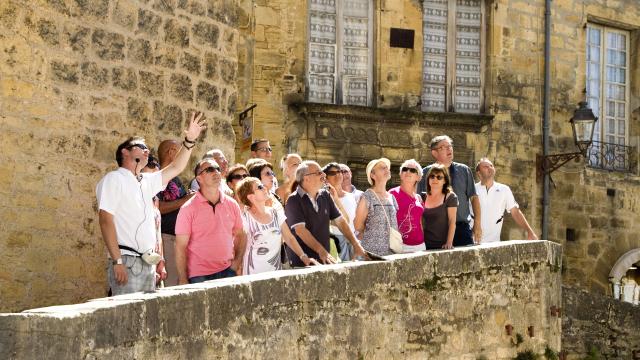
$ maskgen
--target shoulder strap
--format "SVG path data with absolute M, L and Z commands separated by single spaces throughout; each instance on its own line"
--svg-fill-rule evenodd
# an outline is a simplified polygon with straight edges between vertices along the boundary
M 120 244 L 118 245 L 119 249 L 130 251 L 135 253 L 139 256 L 142 256 L 143 254 L 136 250 L 130 247 L 125 245 L 120 245 Z
M 391 224 L 385 208 L 377 194 L 376 195 L 375 191 L 371 190 L 375 197 L 378 201 L 384 214 L 388 224 L 389 228 L 391 228 Z M 370 190 L 369 188 L 368 190 Z

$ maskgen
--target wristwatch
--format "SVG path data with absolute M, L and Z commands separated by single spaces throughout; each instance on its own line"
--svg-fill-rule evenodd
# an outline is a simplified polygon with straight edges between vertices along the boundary
M 112 265 L 123 265 L 123 261 L 122 258 L 119 258 L 115 260 L 112 260 Z

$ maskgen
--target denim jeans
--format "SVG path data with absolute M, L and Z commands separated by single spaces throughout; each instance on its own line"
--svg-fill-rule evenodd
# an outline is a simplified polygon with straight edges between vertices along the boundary
M 453 246 L 455 247 L 472 245 L 474 244 L 472 231 L 470 227 L 468 222 L 456 222 L 456 227 L 453 242 Z
M 189 278 L 188 280 L 190 284 L 205 282 L 206 281 L 220 279 L 229 277 L 233 277 L 237 275 L 230 267 L 226 269 L 216 273 L 208 275 L 197 276 Z

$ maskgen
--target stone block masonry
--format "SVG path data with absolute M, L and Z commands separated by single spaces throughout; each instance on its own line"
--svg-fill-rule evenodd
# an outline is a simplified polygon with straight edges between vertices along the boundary
M 637 306 L 617 300 L 611 297 L 570 287 L 563 286 L 563 308 L 565 312 L 563 316 L 563 323 L 562 344 L 568 360 L 600 357 L 607 359 L 636 359 L 640 354 L 640 313 Z
M 83 304 L 36 309 L 17 314 L 0 314 L 0 358 L 24 359 L 53 358 L 110 359 L 117 358 L 190 359 L 510 359 L 529 350 L 540 355 L 548 348 L 559 351 L 561 320 L 549 311 L 551 306 L 560 307 L 561 246 L 545 241 L 514 241 L 446 251 L 391 256 L 391 261 L 341 264 L 260 274 L 164 289 L 150 294 L 139 293 L 91 301 Z M 510 335 L 506 331 L 507 324 L 514 328 Z
M 232 126 L 237 95 L 236 79 L 239 8 L 235 1 L 175 0 L 44 0 L 40 1 L 4 0 L 0 2 L 0 129 L 3 139 L 0 145 L 0 217 L 3 223 L 0 233 L 0 311 L 16 311 L 37 306 L 75 302 L 106 295 L 105 250 L 97 222 L 94 188 L 100 178 L 116 166 L 114 156 L 117 145 L 131 135 L 143 135 L 154 149 L 162 139 L 180 138 L 190 112 L 195 109 L 205 112 L 210 127 L 193 153 L 192 161 L 214 146 L 222 149 L 230 159 L 234 158 L 235 137 Z M 192 177 L 187 170 L 184 179 Z

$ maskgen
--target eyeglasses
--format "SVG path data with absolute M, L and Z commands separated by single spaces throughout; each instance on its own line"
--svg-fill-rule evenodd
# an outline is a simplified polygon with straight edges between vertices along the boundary
M 328 176 L 335 176 L 341 173 L 341 171 L 339 170 L 329 170 L 324 173 Z
M 144 150 L 148 150 L 148 148 L 145 144 L 139 143 L 135 143 L 137 144 L 133 144 L 126 147 L 126 149 L 130 150 L 135 147 L 136 147 L 144 151 Z
M 199 173 L 199 175 L 206 172 L 207 173 L 213 173 L 214 171 L 219 172 L 220 172 L 220 167 L 216 166 L 210 166 L 206 168 L 201 170 Z
M 256 151 L 271 152 L 272 152 L 272 148 L 268 147 L 263 147 L 261 148 L 257 148 Z
M 438 147 L 433 150 L 435 150 L 439 151 L 444 149 L 447 150 L 453 149 L 453 146 L 449 144 L 450 145 L 443 145 Z
M 445 177 L 443 175 L 439 175 L 431 174 L 429 177 L 429 179 L 436 179 L 440 181 L 444 179 Z
M 232 180 L 240 180 L 245 178 L 249 176 L 248 174 L 235 174 L 228 177 Z
M 313 175 L 318 176 L 322 176 L 324 173 L 321 171 L 316 171 L 318 172 L 308 173 L 303 176 L 309 176 Z
M 408 167 L 402 167 L 401 170 L 401 172 L 410 172 L 414 174 L 418 174 L 418 170 L 416 168 Z

